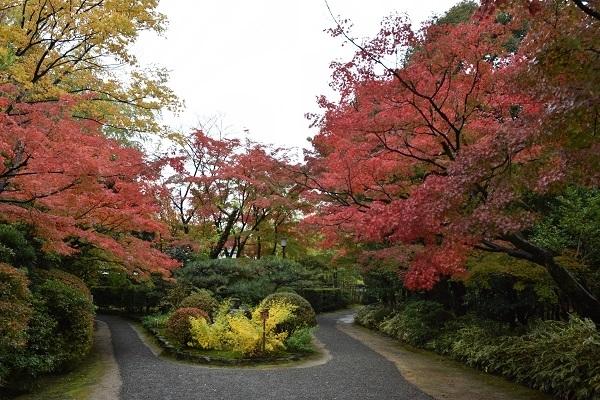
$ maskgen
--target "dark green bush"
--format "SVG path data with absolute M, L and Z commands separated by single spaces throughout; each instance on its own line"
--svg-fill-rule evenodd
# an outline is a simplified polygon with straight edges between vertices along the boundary
M 275 286 L 264 277 L 258 277 L 252 280 L 248 279 L 240 280 L 233 283 L 225 289 L 221 291 L 221 296 L 224 298 L 238 298 L 242 303 L 249 304 L 257 304 L 266 296 L 273 292 Z
M 33 311 L 25 332 L 27 341 L 26 345 L 4 354 L 0 354 L 0 360 L 7 377 L 5 381 L 11 389 L 21 390 L 31 384 L 34 379 L 42 374 L 67 370 L 76 366 L 79 361 L 89 353 L 93 340 L 94 307 L 86 287 L 78 278 L 61 271 L 39 271 L 33 278 L 31 307 Z
M 31 296 L 28 286 L 28 279 L 24 272 L 4 263 L 0 263 L 0 354 L 12 348 L 25 346 L 26 342 L 26 337 L 25 333 L 32 311 L 30 305 Z
M 196 308 L 200 309 L 204 311 L 212 318 L 213 313 L 217 310 L 219 304 L 213 297 L 211 292 L 205 289 L 201 289 L 191 294 L 182 300 L 179 305 L 182 308 Z
M 372 329 L 379 329 L 379 326 L 384 320 L 387 317 L 391 314 L 392 310 L 386 307 L 382 304 L 377 304 L 373 305 L 369 305 L 361 308 L 357 313 L 355 317 L 355 321 L 360 325 Z
M 173 344 L 180 347 L 185 347 L 191 340 L 190 327 L 190 317 L 198 318 L 200 317 L 208 319 L 208 314 L 203 310 L 196 308 L 179 308 L 168 318 L 166 325 L 166 334 Z
M 81 360 L 89 351 L 92 345 L 93 336 L 94 307 L 88 293 L 82 292 L 79 287 L 75 287 L 64 281 L 56 279 L 48 279 L 36 289 L 36 295 L 44 300 L 47 313 L 58 325 L 55 333 L 56 353 L 60 354 L 61 361 L 58 368 L 63 369 Z M 78 279 L 72 275 L 70 279 Z
M 280 329 L 286 331 L 291 332 L 304 327 L 311 327 L 316 325 L 316 317 L 315 312 L 309 302 L 298 294 L 292 293 L 275 293 L 266 297 L 260 304 L 261 307 L 268 308 L 271 303 L 278 302 L 284 302 L 296 306 L 293 318 L 281 326 Z
M 436 336 L 446 321 L 453 316 L 445 310 L 441 304 L 434 302 L 420 300 L 422 301 L 410 301 L 406 303 L 400 312 L 393 314 L 387 319 L 380 324 L 380 330 L 389 335 L 407 343 L 417 346 L 422 346 Z
M 37 255 L 35 249 L 27 238 L 27 227 L 16 224 L 8 224 L 0 223 L 0 262 L 4 262 L 17 267 L 29 267 L 37 262 Z
M 239 298 L 243 303 L 255 304 L 268 295 L 277 291 L 281 288 L 289 288 L 297 292 L 315 286 L 316 275 L 304 266 L 291 260 L 271 257 L 266 257 L 259 260 L 239 259 L 195 259 L 187 262 L 185 266 L 175 273 L 179 284 L 195 288 L 203 288 L 211 291 L 219 299 L 231 297 Z
M 26 275 L 21 271 L 7 264 L 0 263 L 0 387 L 4 386 L 5 377 L 10 373 L 11 369 L 8 363 L 7 356 L 15 350 L 24 348 L 27 343 L 27 337 L 26 333 L 32 314 L 31 299 L 31 295 L 28 288 L 28 280 Z

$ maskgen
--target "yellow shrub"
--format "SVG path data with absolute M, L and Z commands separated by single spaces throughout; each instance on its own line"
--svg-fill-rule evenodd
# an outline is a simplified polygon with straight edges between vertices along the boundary
M 227 341 L 229 327 L 228 318 L 228 311 L 230 306 L 230 302 L 223 302 L 218 309 L 212 324 L 208 322 L 205 318 L 190 318 L 190 331 L 193 344 L 205 349 L 221 350 L 229 348 Z
M 258 307 L 253 310 L 251 319 L 240 313 L 228 315 L 229 303 L 221 306 L 212 324 L 208 323 L 204 318 L 191 319 L 191 334 L 194 344 L 204 349 L 229 350 L 246 355 L 254 355 L 260 353 L 262 347 L 263 323 L 260 314 L 262 309 Z M 270 305 L 269 312 L 269 317 L 266 322 L 265 337 L 265 353 L 274 352 L 285 348 L 284 342 L 289 332 L 276 332 L 276 326 L 292 317 L 295 306 L 282 302 L 278 302 Z

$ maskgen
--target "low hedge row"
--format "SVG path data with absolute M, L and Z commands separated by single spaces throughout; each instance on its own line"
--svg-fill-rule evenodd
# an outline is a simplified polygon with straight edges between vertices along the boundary
M 437 303 L 422 301 L 406 303 L 400 310 L 393 312 L 380 306 L 365 307 L 357 313 L 356 322 L 361 325 L 379 330 L 407 343 L 443 354 L 489 373 L 495 373 L 542 391 L 550 393 L 561 399 L 577 400 L 600 399 L 600 333 L 592 321 L 571 317 L 569 321 L 539 321 L 521 330 L 511 330 L 509 326 L 490 320 L 485 320 L 469 315 L 453 319 Z

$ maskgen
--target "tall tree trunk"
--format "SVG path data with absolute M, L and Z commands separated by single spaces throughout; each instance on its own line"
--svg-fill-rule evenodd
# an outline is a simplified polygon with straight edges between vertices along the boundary
M 238 210 L 234 210 L 229 216 L 225 227 L 222 233 L 220 234 L 219 239 L 215 245 L 211 250 L 209 257 L 212 259 L 216 259 L 221 254 L 233 227 L 238 218 Z

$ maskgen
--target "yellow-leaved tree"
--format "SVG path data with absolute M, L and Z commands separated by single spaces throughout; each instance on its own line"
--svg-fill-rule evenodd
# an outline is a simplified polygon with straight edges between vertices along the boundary
M 132 133 L 160 132 L 163 128 L 156 122 L 156 113 L 162 109 L 177 110 L 179 103 L 172 91 L 166 86 L 167 74 L 164 69 L 143 70 L 129 48 L 142 31 L 164 32 L 165 18 L 157 9 L 158 0 L 0 0 L 0 80 L 3 96 L 10 87 L 10 95 L 20 102 L 41 102 L 54 101 L 67 94 L 77 94 L 86 99 L 75 110 L 76 117 L 102 122 L 108 135 L 126 138 Z

